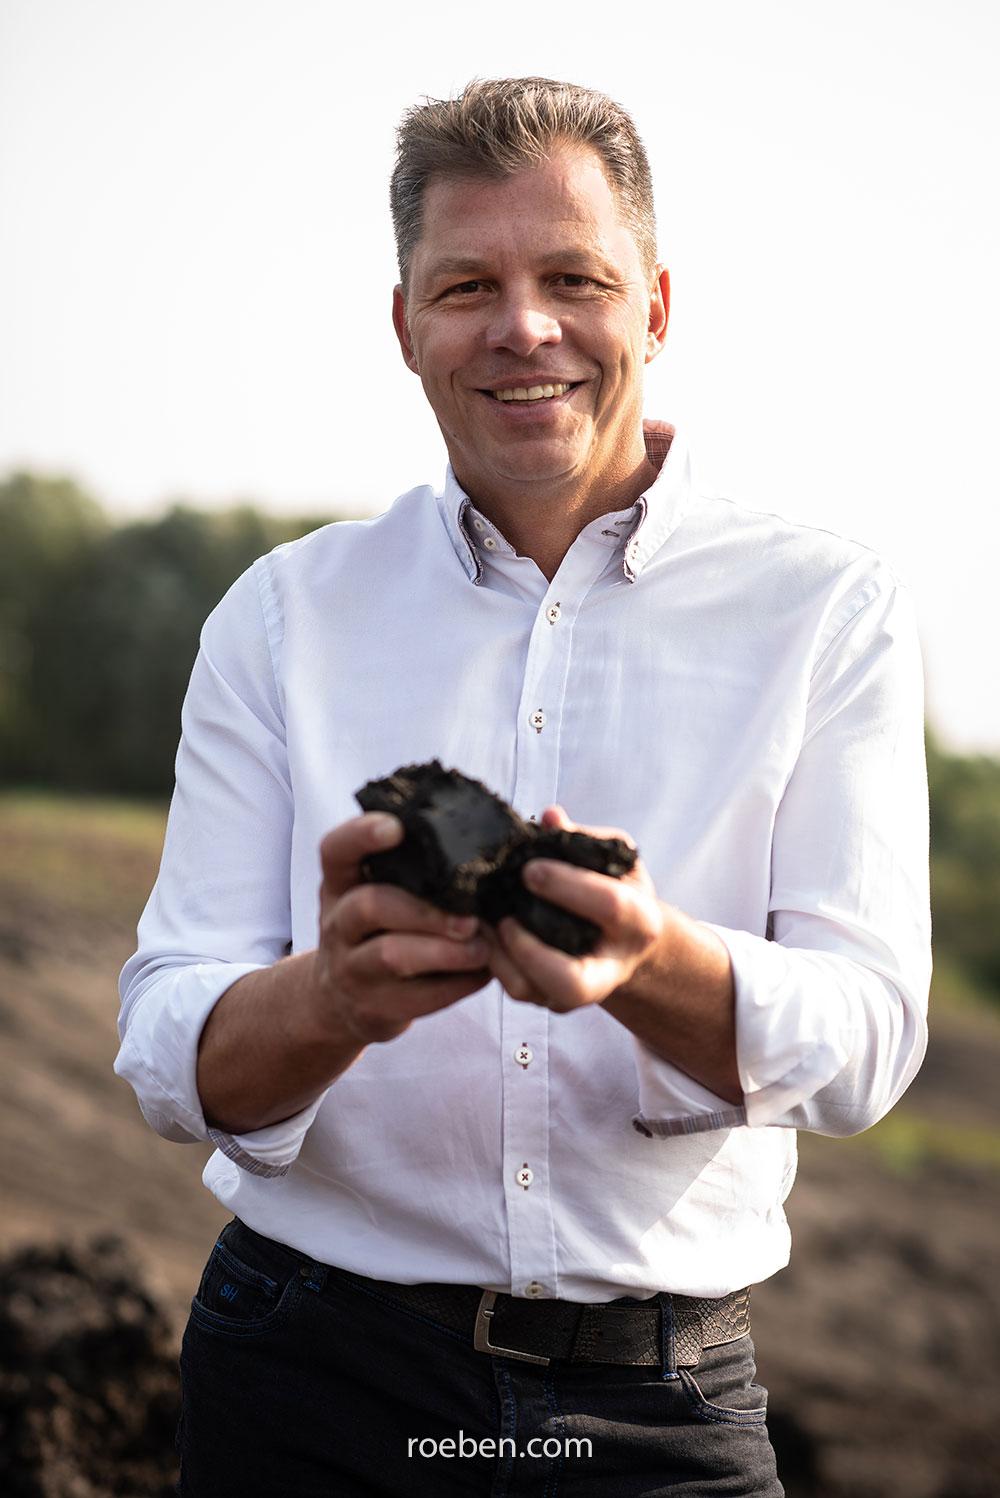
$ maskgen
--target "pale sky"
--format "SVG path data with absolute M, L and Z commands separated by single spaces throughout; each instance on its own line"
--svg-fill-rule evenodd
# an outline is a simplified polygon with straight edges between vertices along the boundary
M 16 466 L 71 473 L 117 514 L 154 512 L 179 495 L 210 507 L 247 497 L 274 511 L 377 512 L 416 483 L 440 483 L 447 455 L 417 380 L 402 365 L 389 318 L 395 263 L 386 193 L 398 116 L 425 95 L 451 96 L 471 77 L 540 74 L 600 87 L 630 109 L 648 146 L 656 185 L 661 257 L 672 269 L 674 305 L 666 350 L 648 372 L 646 412 L 683 426 L 705 485 L 734 499 L 853 537 L 883 553 L 913 590 L 921 623 L 931 719 L 954 747 L 1000 752 L 997 615 L 1000 466 L 995 420 L 1000 319 L 1000 212 L 998 208 L 1000 9 L 992 0 L 670 0 L 553 6 L 372 3 L 351 11 L 325 0 L 0 0 L 0 475 Z

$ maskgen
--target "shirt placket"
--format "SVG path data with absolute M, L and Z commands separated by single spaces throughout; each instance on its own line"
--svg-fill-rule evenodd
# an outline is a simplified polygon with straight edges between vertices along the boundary
M 512 1293 L 530 1298 L 559 1297 L 553 1193 L 559 1184 L 551 1181 L 549 1163 L 550 1054 L 554 1025 L 571 1022 L 571 1017 L 555 1018 L 546 1007 L 513 1000 L 504 992 L 501 1007 L 501 1044 L 503 1091 L 503 1172 L 508 1224 Z M 560 746 L 574 630 L 581 605 L 607 559 L 606 549 L 579 537 L 538 604 L 526 659 L 516 738 L 516 767 L 513 804 L 522 816 L 534 820 L 556 799 L 559 780 Z

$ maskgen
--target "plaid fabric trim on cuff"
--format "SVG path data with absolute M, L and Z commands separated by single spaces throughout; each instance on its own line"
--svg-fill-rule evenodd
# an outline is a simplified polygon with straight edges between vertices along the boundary
M 633 1127 L 646 1137 L 670 1137 L 743 1126 L 747 1123 L 745 1105 L 736 1108 L 666 1120 L 647 1119 L 640 1114 L 632 1119 Z
M 231 1135 L 209 1128 L 208 1135 L 211 1142 L 225 1155 L 250 1174 L 265 1177 L 277 1177 L 286 1174 L 290 1168 L 290 1164 L 279 1165 L 263 1162 L 250 1155 L 236 1143 Z

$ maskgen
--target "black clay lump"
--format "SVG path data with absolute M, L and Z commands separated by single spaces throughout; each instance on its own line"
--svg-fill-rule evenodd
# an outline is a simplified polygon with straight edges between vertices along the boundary
M 492 924 L 511 914 L 543 941 L 576 957 L 592 951 L 601 936 L 597 925 L 531 893 L 522 883 L 521 870 L 529 859 L 539 857 L 560 860 L 618 878 L 635 867 L 637 852 L 621 838 L 598 838 L 585 833 L 543 828 L 524 820 L 482 784 L 436 761 L 402 767 L 384 779 L 370 781 L 355 794 L 364 812 L 388 812 L 402 820 L 406 837 L 397 847 L 368 856 L 362 863 L 362 874 L 367 880 L 398 885 L 443 909 L 460 914 L 474 914 Z

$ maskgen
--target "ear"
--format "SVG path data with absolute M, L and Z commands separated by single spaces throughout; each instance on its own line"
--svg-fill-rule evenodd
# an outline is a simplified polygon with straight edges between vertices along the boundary
M 666 267 L 657 264 L 654 281 L 650 293 L 650 303 L 646 350 L 646 363 L 651 362 L 661 351 L 665 341 L 670 308 L 670 275 Z
M 405 308 L 405 302 L 402 286 L 397 284 L 393 290 L 392 319 L 404 361 L 412 372 L 419 373 L 416 357 L 413 348 Z

